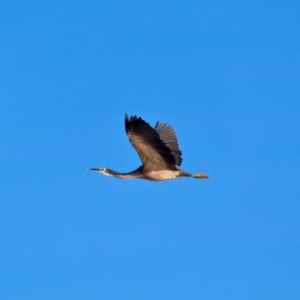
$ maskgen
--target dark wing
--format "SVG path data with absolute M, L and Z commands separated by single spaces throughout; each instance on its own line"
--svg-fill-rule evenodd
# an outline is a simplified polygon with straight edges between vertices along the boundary
M 157 122 L 154 129 L 159 134 L 160 138 L 170 150 L 175 159 L 176 165 L 180 166 L 182 162 L 182 153 L 180 149 L 179 148 L 177 137 L 174 130 L 170 125 Z
M 132 145 L 137 152 L 143 164 L 145 169 L 150 170 L 158 170 L 170 168 L 172 169 L 176 169 L 176 159 L 169 148 L 161 138 L 157 131 L 153 129 L 150 125 L 140 118 L 136 116 L 131 116 L 130 119 L 126 113 L 125 118 L 125 126 L 126 132 Z

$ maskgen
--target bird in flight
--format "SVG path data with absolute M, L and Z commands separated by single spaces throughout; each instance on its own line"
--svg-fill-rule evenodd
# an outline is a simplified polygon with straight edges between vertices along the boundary
M 137 178 L 155 181 L 162 181 L 182 177 L 186 177 L 202 179 L 209 178 L 206 174 L 202 173 L 196 174 L 192 174 L 181 170 L 180 166 L 182 162 L 182 153 L 179 147 L 177 137 L 172 127 L 167 124 L 157 122 L 154 128 L 152 127 L 140 117 L 134 116 L 129 117 L 126 113 L 125 116 L 125 129 L 130 142 L 137 152 L 142 162 L 142 165 L 133 171 L 126 173 L 120 173 L 107 168 L 90 168 L 89 170 L 97 172 L 104 175 L 116 177 L 122 179 L 130 179 Z

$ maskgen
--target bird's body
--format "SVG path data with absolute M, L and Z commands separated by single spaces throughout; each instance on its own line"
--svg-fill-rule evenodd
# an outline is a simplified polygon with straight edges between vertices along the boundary
M 90 170 L 95 171 L 110 176 L 116 177 L 122 179 L 128 179 L 137 178 L 155 181 L 160 181 L 172 179 L 180 177 L 205 178 L 209 177 L 203 173 L 197 174 L 190 174 L 179 169 L 182 162 L 182 153 L 179 147 L 176 135 L 173 129 L 170 125 L 164 124 L 157 122 L 156 126 L 153 128 L 142 119 L 135 116 L 130 116 L 130 119 L 126 113 L 125 118 L 125 129 L 131 143 L 137 152 L 143 164 L 140 167 L 133 171 L 128 173 L 119 173 L 107 168 L 91 168 Z

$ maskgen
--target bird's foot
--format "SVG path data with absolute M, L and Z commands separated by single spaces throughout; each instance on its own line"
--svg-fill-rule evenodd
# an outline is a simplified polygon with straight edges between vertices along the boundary
M 204 173 L 198 173 L 200 174 L 196 174 L 195 177 L 196 178 L 202 179 L 206 179 L 210 177 Z

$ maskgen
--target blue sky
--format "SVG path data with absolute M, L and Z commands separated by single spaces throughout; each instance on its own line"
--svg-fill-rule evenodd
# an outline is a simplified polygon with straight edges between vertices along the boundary
M 300 172 L 300 5 L 298 1 L 182 1 L 26 1 L 6 1 L 1 4 L 0 19 L 1 98 L 0 105 L 1 166 L 0 213 L 0 299 L 300 299 L 300 186 L 299 182 Z M 107 167 L 123 172 L 133 170 L 141 164 L 124 133 L 124 113 L 139 115 L 152 125 L 158 120 L 172 125 L 177 133 L 183 156 L 182 169 L 193 173 L 203 171 L 210 175 L 210 180 L 181 179 L 158 183 L 139 180 L 124 181 L 85 171 L 89 167 Z

